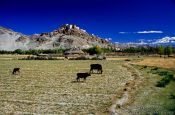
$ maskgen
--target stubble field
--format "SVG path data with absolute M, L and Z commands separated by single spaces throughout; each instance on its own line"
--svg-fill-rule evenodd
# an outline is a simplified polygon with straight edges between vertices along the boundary
M 0 62 L 0 114 L 108 114 L 108 110 L 112 103 L 114 99 L 118 98 L 116 93 L 124 86 L 126 82 L 133 79 L 130 72 L 127 72 L 126 68 L 122 67 L 122 62 L 118 61 L 84 61 L 56 60 L 54 61 L 50 60 L 46 61 L 32 60 L 33 61 L 25 60 L 7 60 L 1 59 Z M 88 72 L 90 67 L 89 67 L 91 63 L 97 63 L 102 64 L 103 68 L 103 74 L 92 74 L 84 83 L 83 79 L 78 84 L 76 81 L 76 73 L 81 72 Z M 16 67 L 21 67 L 21 73 L 17 75 L 12 75 L 12 70 Z
M 139 59 L 135 57 L 129 57 L 130 62 L 125 60 L 128 58 L 117 58 L 106 60 L 17 60 L 20 56 L 1 55 L 0 58 L 0 115 L 64 115 L 107 115 L 111 114 L 128 115 L 135 115 L 158 114 L 165 115 L 163 114 L 173 115 L 175 112 L 175 100 L 171 97 L 171 94 L 175 95 L 175 80 L 173 80 L 165 87 L 156 87 L 157 82 L 161 80 L 163 76 L 159 75 L 159 72 L 168 72 L 169 71 L 175 75 L 173 63 L 174 63 L 174 58 L 167 58 L 167 59 L 155 57 L 146 57 Z M 93 74 L 84 81 L 76 82 L 76 74 L 79 72 L 89 72 L 90 66 L 93 63 L 97 63 L 103 65 L 103 74 Z M 12 70 L 16 67 L 21 67 L 21 73 L 16 75 L 12 75 Z M 158 67 L 157 70 L 152 71 L 154 67 Z

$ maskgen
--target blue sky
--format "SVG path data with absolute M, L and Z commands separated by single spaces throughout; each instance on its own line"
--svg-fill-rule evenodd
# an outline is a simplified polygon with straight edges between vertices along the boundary
M 99 36 L 103 38 L 112 38 L 112 42 L 135 42 L 141 39 L 147 40 L 158 39 L 168 36 L 172 37 L 175 36 L 175 0 L 0 0 L 0 25 L 6 27 L 10 28 L 16 31 L 29 35 L 36 33 L 47 32 L 53 31 L 55 29 L 64 24 L 75 24 L 84 29 L 88 32 Z

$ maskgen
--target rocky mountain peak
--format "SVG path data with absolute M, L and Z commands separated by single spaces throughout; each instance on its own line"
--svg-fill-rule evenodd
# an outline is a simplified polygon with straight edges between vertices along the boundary
M 20 33 L 7 29 L 0 27 L 0 44 L 3 44 L 0 46 L 0 50 L 6 50 L 25 49 L 51 49 L 55 48 L 70 49 L 74 48 L 85 49 L 95 46 L 103 47 L 104 48 L 108 48 L 112 46 L 112 44 L 108 41 L 104 39 L 98 37 L 94 35 L 92 35 L 86 32 L 87 31 L 80 28 L 74 24 L 66 24 L 51 32 L 45 32 L 40 34 L 36 34 L 29 36 L 24 35 Z
M 86 30 L 81 29 L 77 26 L 74 24 L 66 24 L 62 26 L 57 30 L 56 29 L 53 33 L 55 34 L 53 35 L 60 33 L 58 34 L 72 35 L 81 37 L 90 35 L 86 32 Z
M 8 50 L 23 49 L 28 49 L 27 45 L 28 41 L 28 36 L 25 35 L 21 33 L 13 31 L 13 30 L 2 27 L 0 27 L 0 50 Z

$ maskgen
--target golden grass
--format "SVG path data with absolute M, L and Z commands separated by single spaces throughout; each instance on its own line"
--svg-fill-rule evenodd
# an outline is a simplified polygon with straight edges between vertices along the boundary
M 2 55 L 1 53 L 0 58 L 0 60 L 6 60 L 19 59 L 26 58 L 30 55 L 23 55 L 13 54 L 15 55 L 9 54 L 4 54 Z
M 127 91 L 129 92 L 129 102 L 126 103 L 125 109 L 130 111 L 133 114 L 136 108 L 141 114 L 143 111 L 140 107 L 145 107 L 144 102 L 148 102 L 147 106 L 151 107 L 152 102 L 154 102 L 155 98 L 149 98 L 149 95 L 157 94 L 153 90 L 160 91 L 154 86 L 158 79 L 158 78 L 144 70 L 143 69 L 141 73 L 146 75 L 139 75 L 140 69 L 135 68 L 138 74 L 134 73 L 132 67 L 127 67 L 122 64 L 127 63 L 131 63 L 141 65 L 156 66 L 166 68 L 175 68 L 175 58 L 157 58 L 147 57 L 142 59 L 142 60 L 131 57 L 126 58 L 126 57 L 111 58 L 106 60 L 14 60 L 17 56 L 4 55 L 3 57 L 1 54 L 0 59 L 0 114 L 69 114 L 73 115 L 82 114 L 97 114 L 101 115 L 108 114 L 108 110 L 112 103 L 114 101 L 121 96 L 124 88 L 126 88 L 126 83 L 130 83 L 127 87 Z M 88 78 L 86 82 L 82 82 L 78 83 L 75 81 L 77 72 L 89 72 L 89 65 L 92 63 L 97 63 L 102 64 L 104 72 L 102 75 L 94 74 Z M 12 69 L 15 67 L 21 67 L 21 73 L 18 75 L 11 75 Z M 142 96 L 148 93 L 147 97 L 140 98 L 136 93 Z M 144 81 L 142 88 L 138 85 Z M 132 59 L 128 62 L 122 60 Z M 141 78 L 138 81 L 138 76 Z M 138 92 L 138 87 L 140 89 Z M 162 94 L 160 92 L 160 97 Z M 156 104 L 153 106 L 157 106 Z
M 76 114 L 87 114 L 94 113 L 107 114 L 108 107 L 110 107 L 112 102 L 112 98 L 117 96 L 117 93 L 120 88 L 124 86 L 125 83 L 133 78 L 129 72 L 127 72 L 126 68 L 122 67 L 122 63 L 118 61 L 96 60 L 87 60 L 83 61 L 77 60 L 40 60 L 0 60 L 0 114 L 16 113 L 29 114 L 35 113 L 38 114 Z M 88 78 L 86 82 L 81 82 L 79 83 L 75 82 L 77 72 L 88 72 L 91 63 L 98 63 L 103 65 L 103 75 L 93 74 Z M 12 75 L 11 73 L 14 67 L 21 67 L 21 73 L 18 75 Z
M 141 65 L 154 66 L 160 67 L 163 68 L 171 69 L 175 69 L 175 58 L 164 58 L 154 57 L 150 57 L 148 58 L 143 58 L 143 60 L 138 62 L 134 62 L 133 64 Z
M 109 58 L 106 58 L 106 60 L 114 60 L 123 61 L 127 59 L 129 58 L 123 57 L 118 57 L 114 58 L 116 57 L 112 58 L 113 57 Z

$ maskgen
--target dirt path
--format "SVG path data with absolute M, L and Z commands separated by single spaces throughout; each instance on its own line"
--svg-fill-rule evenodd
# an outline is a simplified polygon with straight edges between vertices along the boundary
M 120 89 L 119 93 L 116 95 L 118 95 L 122 98 L 119 98 L 115 99 L 112 105 L 109 109 L 109 114 L 112 115 L 129 115 L 129 112 L 124 109 L 124 106 L 131 104 L 134 100 L 134 96 L 136 91 L 138 87 L 142 82 L 142 74 L 141 76 L 138 70 L 137 70 L 129 64 L 127 63 L 123 64 L 122 66 L 127 69 L 127 71 L 131 73 L 131 76 L 133 76 L 133 79 L 127 82 L 124 87 Z

